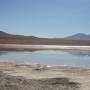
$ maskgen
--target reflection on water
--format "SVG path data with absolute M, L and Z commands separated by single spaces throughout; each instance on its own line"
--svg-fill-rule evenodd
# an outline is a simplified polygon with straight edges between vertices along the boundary
M 88 50 L 83 51 L 85 50 L 34 50 L 36 49 L 32 50 L 31 52 L 25 52 L 27 51 L 22 52 L 18 51 L 20 52 L 14 51 L 0 51 L 0 60 L 19 60 L 30 61 L 35 63 L 39 63 L 52 64 L 60 64 L 73 65 L 77 65 L 90 66 L 90 51 Z
M 56 51 L 61 52 L 66 52 L 66 53 L 78 56 L 90 56 L 90 50 L 54 50 L 56 49 L 49 50 L 45 50 L 41 49 L 43 50 L 37 49 L 30 49 L 29 53 L 30 52 L 34 52 L 32 53 L 36 52 L 41 51 L 39 52 L 46 51 L 53 51 L 58 52 Z M 8 53 L 7 51 L 0 51 L 0 55 L 4 55 Z M 17 51 L 20 52 L 22 51 Z M 11 52 L 11 51 L 10 50 L 10 52 Z
M 0 51 L 0 55 L 5 55 L 7 52 L 4 51 Z
M 63 51 L 73 55 L 80 56 L 90 56 L 90 50 L 63 50 Z

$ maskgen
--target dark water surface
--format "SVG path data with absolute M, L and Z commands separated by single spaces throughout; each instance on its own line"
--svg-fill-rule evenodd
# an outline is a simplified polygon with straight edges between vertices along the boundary
M 90 51 L 86 50 L 85 51 L 79 50 L 44 50 L 38 51 L 40 50 L 36 51 L 35 50 L 31 52 L 28 52 L 24 51 L 26 52 L 11 51 L 0 51 L 0 60 L 8 60 L 13 61 L 11 60 L 24 61 L 29 61 L 35 63 L 52 64 L 57 64 L 72 65 L 76 65 L 85 66 L 89 67 L 90 65 Z

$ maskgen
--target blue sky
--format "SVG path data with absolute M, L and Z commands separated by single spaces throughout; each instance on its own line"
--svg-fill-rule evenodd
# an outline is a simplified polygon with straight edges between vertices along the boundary
M 0 29 L 1 31 L 5 31 L 10 33 L 19 34 L 29 35 L 33 35 L 41 37 L 64 37 L 72 34 L 79 33 L 83 33 L 90 34 L 90 0 L 0 0 Z

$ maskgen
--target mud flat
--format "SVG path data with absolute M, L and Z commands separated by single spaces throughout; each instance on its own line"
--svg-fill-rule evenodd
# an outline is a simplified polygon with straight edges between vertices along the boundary
M 0 61 L 0 90 L 90 90 L 90 69 L 83 68 L 79 67 L 68 66 L 60 65 L 54 65 L 50 66 L 48 65 L 34 64 L 30 62 L 12 62 L 4 61 Z

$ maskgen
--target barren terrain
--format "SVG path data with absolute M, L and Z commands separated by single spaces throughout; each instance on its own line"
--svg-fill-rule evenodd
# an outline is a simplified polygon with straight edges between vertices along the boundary
M 0 86 L 0 90 L 90 90 L 90 69 L 81 68 L 81 67 L 64 66 L 62 65 L 63 66 L 58 66 L 52 65 L 52 66 L 36 64 L 33 64 L 29 62 L 10 62 L 6 61 L 6 62 L 1 61 L 0 64 L 0 80 L 1 78 L 0 83 L 1 83 Z

